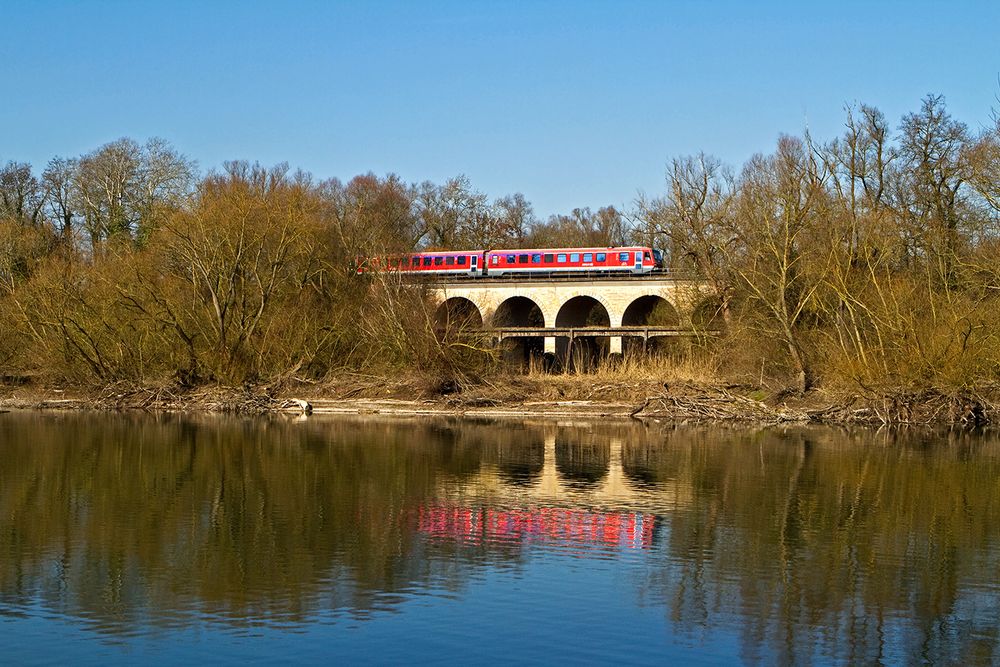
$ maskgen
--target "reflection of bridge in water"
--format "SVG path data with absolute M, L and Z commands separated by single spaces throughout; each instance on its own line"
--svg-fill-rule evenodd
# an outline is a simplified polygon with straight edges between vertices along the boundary
M 454 540 L 468 544 L 548 541 L 587 545 L 603 545 L 609 547 L 648 548 L 653 545 L 656 515 L 636 512 L 602 512 L 548 507 L 521 509 L 498 509 L 486 507 L 444 506 L 422 506 L 409 513 L 410 524 L 419 532 L 434 538 Z
M 559 426 L 553 424 L 526 430 L 509 443 L 499 444 L 473 473 L 457 483 L 453 478 L 446 482 L 447 492 L 437 501 L 411 509 L 406 517 L 411 526 L 426 536 L 471 545 L 541 542 L 573 546 L 634 549 L 652 547 L 662 516 L 689 504 L 691 494 L 688 485 L 675 479 L 658 479 L 648 466 L 649 443 L 632 442 L 608 432 L 595 432 L 585 425 Z
M 618 436 L 601 436 L 580 428 L 560 428 L 553 426 L 542 430 L 541 438 L 507 447 L 501 446 L 494 460 L 481 466 L 477 473 L 459 485 L 461 500 L 480 501 L 491 505 L 518 506 L 596 507 L 629 511 L 637 510 L 661 513 L 688 506 L 691 496 L 689 484 L 676 479 L 652 479 L 643 463 L 648 448 L 630 444 Z M 456 493 L 452 484 L 451 493 Z

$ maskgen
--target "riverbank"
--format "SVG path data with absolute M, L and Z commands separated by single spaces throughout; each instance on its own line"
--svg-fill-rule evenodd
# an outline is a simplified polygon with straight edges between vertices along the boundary
M 754 386 L 683 382 L 624 381 L 595 383 L 587 376 L 562 375 L 542 376 L 510 376 L 503 381 L 462 388 L 447 385 L 428 387 L 418 381 L 394 380 L 364 376 L 323 383 L 290 382 L 281 386 L 176 388 L 169 386 L 147 387 L 119 384 L 94 389 L 51 386 L 33 383 L 0 387 L 0 409 L 196 411 L 245 414 L 319 415 L 324 414 L 380 414 L 402 416 L 464 416 L 484 418 L 539 417 L 572 417 L 761 423 L 890 424 L 949 425 L 969 427 L 1000 423 L 1000 392 L 995 387 L 985 391 L 948 391 L 932 388 L 855 393 L 814 390 L 802 396 L 785 391 L 773 392 Z

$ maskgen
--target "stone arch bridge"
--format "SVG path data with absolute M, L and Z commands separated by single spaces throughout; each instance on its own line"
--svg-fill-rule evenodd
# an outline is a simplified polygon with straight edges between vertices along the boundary
M 499 341 L 512 338 L 544 338 L 544 353 L 557 353 L 558 342 L 563 348 L 575 339 L 608 339 L 608 353 L 621 354 L 623 338 L 638 338 L 645 343 L 652 338 L 712 333 L 719 328 L 718 303 L 707 281 L 669 276 L 641 276 L 623 275 L 594 278 L 566 277 L 478 279 L 469 278 L 428 284 L 430 296 L 437 305 L 438 323 L 445 326 L 459 325 L 490 330 Z

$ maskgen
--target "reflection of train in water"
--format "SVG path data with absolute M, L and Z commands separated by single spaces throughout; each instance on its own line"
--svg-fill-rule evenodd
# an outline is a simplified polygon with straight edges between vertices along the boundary
M 477 277 L 494 277 L 512 274 L 559 273 L 619 273 L 646 274 L 663 267 L 662 252 L 651 247 L 633 246 L 586 248 L 513 249 L 423 252 L 389 256 L 384 259 L 369 259 L 359 262 L 358 273 L 376 269 L 416 275 L 447 275 Z
M 540 540 L 623 548 L 649 548 L 653 545 L 655 515 L 630 512 L 603 512 L 556 508 L 518 509 L 505 509 L 435 506 L 422 506 L 411 511 L 409 518 L 417 531 L 433 537 L 451 539 L 472 543 L 491 543 Z

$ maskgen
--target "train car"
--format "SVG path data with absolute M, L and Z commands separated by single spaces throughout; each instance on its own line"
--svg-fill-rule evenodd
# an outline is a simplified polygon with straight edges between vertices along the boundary
M 516 273 L 564 272 L 596 272 L 646 274 L 662 266 L 662 255 L 651 247 L 628 246 L 626 247 L 530 249 L 491 250 L 486 252 L 486 274 L 492 276 Z
M 461 275 L 480 276 L 483 274 L 485 250 L 473 250 L 471 251 L 445 251 L 421 252 L 389 258 L 387 270 L 410 274 L 447 275 Z

